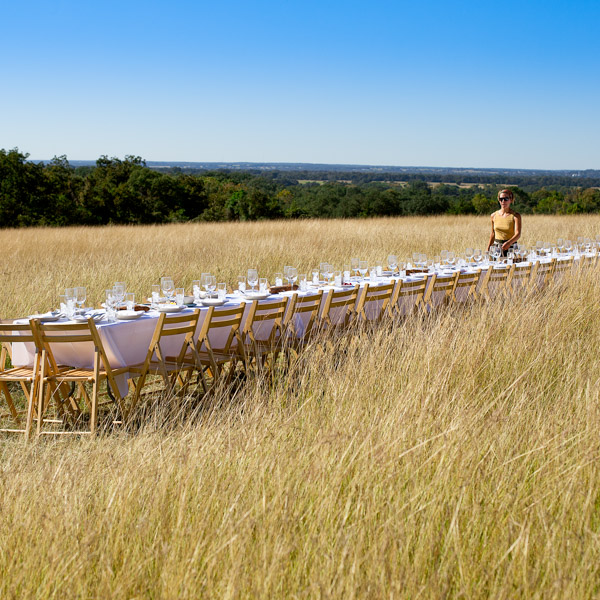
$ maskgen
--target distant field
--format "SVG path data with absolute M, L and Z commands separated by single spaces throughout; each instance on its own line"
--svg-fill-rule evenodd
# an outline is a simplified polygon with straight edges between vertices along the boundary
M 434 188 L 443 185 L 453 186 L 465 189 L 469 189 L 475 187 L 480 187 L 484 189 L 485 185 L 480 183 L 452 183 L 434 182 L 428 181 L 427 184 Z M 329 181 L 319 180 L 299 179 L 298 182 L 301 185 L 313 183 L 323 185 Z M 405 181 L 389 180 L 381 183 L 392 184 L 402 187 L 409 185 L 409 182 Z M 351 184 L 351 180 L 336 180 L 336 183 L 344 183 Z M 510 187 L 515 184 L 498 184 L 502 187 Z
M 164 421 L 159 406 L 145 428 L 135 434 L 117 433 L 96 439 L 46 440 L 25 444 L 21 439 L 0 437 L 0 598 L 466 598 L 595 597 L 600 585 L 600 373 L 600 283 L 594 271 L 525 301 L 502 302 L 405 322 L 401 327 L 359 336 L 345 349 L 310 349 L 288 375 L 269 386 L 250 383 L 234 398 L 222 397 L 205 413 L 188 422 Z M 2 247 L 0 317 L 12 318 L 56 306 L 58 295 L 67 285 L 86 284 L 95 303 L 115 280 L 123 281 L 142 298 L 162 274 L 187 287 L 206 270 L 230 284 L 251 265 L 268 277 L 290 263 L 305 271 L 325 260 L 340 266 L 352 256 L 381 261 L 392 252 L 408 258 L 416 249 L 430 254 L 486 245 L 489 234 L 489 217 L 442 217 L 392 219 L 174 225 L 170 226 L 0 230 Z M 524 242 L 600 233 L 600 217 L 524 217 Z

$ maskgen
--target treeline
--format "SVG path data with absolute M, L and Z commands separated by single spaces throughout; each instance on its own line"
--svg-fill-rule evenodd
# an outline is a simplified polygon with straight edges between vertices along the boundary
M 72 167 L 64 156 L 55 158 L 47 164 L 30 162 L 27 155 L 15 150 L 0 150 L 0 227 L 161 223 L 191 221 L 222 221 L 300 218 L 339 218 L 385 216 L 447 214 L 487 214 L 497 208 L 496 196 L 500 186 L 494 181 L 467 188 L 445 183 L 433 186 L 418 178 L 401 185 L 384 181 L 300 183 L 304 178 L 287 172 L 284 177 L 270 177 L 247 172 L 218 171 L 193 174 L 182 172 L 161 172 L 148 168 L 141 157 L 128 156 L 124 159 L 100 157 L 94 167 Z M 517 199 L 516 209 L 525 213 L 561 214 L 600 212 L 600 191 L 594 187 L 559 189 L 542 186 L 536 189 L 514 186 L 513 190 Z

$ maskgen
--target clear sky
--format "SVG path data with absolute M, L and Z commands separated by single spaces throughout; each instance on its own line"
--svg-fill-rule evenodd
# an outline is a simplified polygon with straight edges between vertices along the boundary
M 38 160 L 64 154 L 71 160 L 94 160 L 100 156 L 140 155 L 147 160 L 196 161 L 305 162 L 389 165 L 568 169 L 600 168 L 600 0 L 440 1 L 236 0 L 222 1 L 55 0 L 51 2 L 0 0 L 0 148 L 17 148 Z

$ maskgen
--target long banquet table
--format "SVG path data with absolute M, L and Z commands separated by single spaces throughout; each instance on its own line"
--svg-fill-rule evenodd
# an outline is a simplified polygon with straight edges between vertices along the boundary
M 96 325 L 111 367 L 116 368 L 131 366 L 142 363 L 145 359 L 160 312 L 151 310 L 136 320 L 99 321 Z M 58 363 L 75 367 L 92 368 L 93 363 L 94 349 L 92 344 L 79 343 L 75 344 L 61 344 L 55 353 L 55 357 Z M 371 283 L 367 277 L 359 283 L 360 287 L 359 294 L 364 291 L 366 283 L 373 286 L 420 280 L 427 276 L 429 286 L 434 272 L 420 275 L 400 276 L 382 276 L 377 283 Z M 28 366 L 33 365 L 35 350 L 33 344 L 13 343 L 13 365 Z M 308 291 L 302 292 L 297 291 L 274 294 L 258 302 L 262 305 L 272 303 L 297 293 L 299 297 L 315 295 L 318 289 L 310 286 Z M 245 323 L 251 304 L 242 295 L 227 295 L 226 302 L 222 308 L 232 307 L 243 302 L 247 302 L 241 326 Z M 476 267 L 464 267 L 445 268 L 437 271 L 437 275 L 452 274 L 456 272 L 474 272 L 478 269 L 486 270 L 491 266 L 483 264 Z M 163 349 L 166 354 L 177 352 L 181 345 L 181 341 L 174 336 L 163 341 Z M 263 321 L 254 332 L 259 339 L 266 339 L 273 328 L 273 322 Z M 208 312 L 208 307 L 201 306 L 182 310 L 178 315 L 191 314 L 192 310 L 198 309 L 200 313 L 198 332 Z M 335 289 L 348 289 L 348 286 L 337 287 L 329 285 L 319 285 L 323 292 L 320 310 L 322 311 L 328 294 Z M 368 319 L 372 319 L 378 312 L 379 307 L 377 301 L 365 304 L 365 312 Z M 116 379 L 123 396 L 128 392 L 128 377 L 125 373 Z M 295 315 L 296 332 L 303 333 L 305 315 Z M 461 288 L 457 294 L 457 300 L 461 302 L 466 300 L 468 288 Z M 408 310 L 409 301 L 400 299 L 399 308 L 400 313 Z M 214 346 L 219 347 L 223 340 L 217 338 L 210 341 Z M 515 268 L 524 268 L 533 263 L 527 262 L 518 264 Z M 68 319 L 61 319 L 61 323 L 68 323 Z M 541 259 L 541 262 L 550 262 L 550 259 Z M 508 266 L 491 267 L 506 269 Z M 25 318 L 16 322 L 28 322 Z M 557 260 L 568 260 L 567 256 Z M 333 315 L 334 323 L 337 315 Z M 214 335 L 219 335 L 219 329 Z

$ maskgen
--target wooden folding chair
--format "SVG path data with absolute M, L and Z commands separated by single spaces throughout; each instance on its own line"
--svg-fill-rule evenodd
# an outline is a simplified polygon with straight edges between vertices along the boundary
M 586 270 L 591 268 L 595 266 L 597 257 L 595 256 L 581 255 L 579 259 L 579 267 L 581 271 Z
M 0 322 L 0 399 L 3 395 L 9 413 L 0 413 L 0 424 L 8 418 L 15 423 L 13 427 L 0 427 L 0 432 L 22 433 L 29 437 L 37 399 L 38 377 L 41 357 L 40 346 L 36 333 L 31 327 L 30 323 L 24 324 L 17 324 Z M 35 350 L 33 366 L 23 366 L 7 365 L 12 360 L 12 346 L 15 342 L 32 344 Z M 11 387 L 18 383 L 23 395 L 26 408 L 21 408 L 11 392 Z M 21 418 L 26 414 L 24 426 Z
M 479 284 L 481 276 L 481 270 L 479 268 L 474 272 L 467 272 L 459 273 L 452 291 L 450 301 L 455 304 L 462 304 L 472 302 L 478 299 L 478 295 L 477 288 Z
M 40 363 L 37 415 L 33 418 L 37 421 L 37 434 L 55 435 L 60 434 L 95 434 L 97 426 L 100 388 L 101 382 L 106 381 L 108 398 L 102 405 L 115 403 L 122 417 L 124 413 L 124 404 L 115 377 L 128 371 L 127 367 L 111 368 L 93 319 L 89 317 L 86 323 L 41 323 L 37 320 L 32 320 L 32 328 L 36 333 L 42 348 Z M 59 364 L 55 357 L 61 346 L 70 344 L 84 356 L 89 352 L 91 368 Z M 67 426 L 68 429 L 51 430 L 43 431 L 45 423 Z M 56 418 L 46 418 L 45 415 L 51 405 L 57 408 Z M 85 403 L 89 412 L 89 421 L 86 428 L 78 428 L 87 420 L 81 401 Z M 73 385 L 72 392 L 65 395 L 64 390 L 69 383 Z M 92 384 L 91 396 L 86 388 L 86 384 Z M 76 385 L 79 392 L 77 397 L 73 394 Z
M 357 322 L 364 324 L 368 323 L 373 324 L 379 323 L 386 317 L 393 317 L 390 302 L 396 286 L 395 281 L 384 285 L 372 286 L 366 283 L 363 288 L 362 292 L 359 296 L 356 308 L 356 314 Z M 396 301 L 397 295 L 394 299 Z
M 252 370 L 252 364 L 257 372 L 264 370 L 271 371 L 282 348 L 285 334 L 284 319 L 289 301 L 287 297 L 279 301 L 259 303 L 258 299 L 254 300 L 249 310 L 244 326 L 242 335 L 244 354 L 246 358 L 246 371 Z
M 318 330 L 319 314 L 323 297 L 323 290 L 318 290 L 315 294 L 300 296 L 296 294 L 293 295 L 285 317 L 286 329 L 287 332 L 285 340 L 286 350 L 292 350 L 297 353 L 311 341 Z
M 358 283 L 352 287 L 342 290 L 331 290 L 325 296 L 323 309 L 319 318 L 318 327 L 319 331 L 330 335 L 347 331 L 354 323 L 356 319 L 356 306 L 360 289 Z
M 201 326 L 196 345 L 198 359 L 201 365 L 199 375 L 206 395 L 218 382 L 226 383 L 231 380 L 239 364 L 245 365 L 246 361 L 241 330 L 241 325 L 246 305 L 243 301 L 240 305 L 230 308 L 220 308 L 210 307 Z M 186 354 L 183 360 L 193 362 L 192 354 Z
M 452 300 L 453 292 L 458 276 L 457 272 L 450 275 L 433 275 L 424 297 L 424 303 L 427 311 L 430 312 L 439 307 L 448 305 Z
M 556 258 L 554 258 L 548 262 L 540 262 L 536 263 L 535 267 L 532 271 L 531 278 L 531 285 L 533 290 L 540 290 L 546 287 L 549 283 L 552 280 L 556 263 Z
M 513 264 L 509 271 L 506 286 L 507 295 L 515 296 L 519 293 L 525 293 L 530 289 L 531 281 L 531 274 L 534 267 L 532 264 L 523 265 L 519 264 Z
M 560 282 L 569 274 L 573 273 L 574 263 L 574 256 L 570 256 L 565 259 L 557 260 L 555 266 L 553 276 L 555 282 Z
M 490 265 L 487 270 L 487 272 L 483 277 L 480 287 L 480 297 L 488 301 L 498 296 L 506 296 L 507 293 L 506 286 L 510 269 L 506 267 L 497 267 Z
M 392 309 L 396 318 L 403 318 L 413 314 L 417 311 L 421 311 L 423 315 L 426 314 L 424 299 L 428 284 L 428 277 L 413 281 L 407 281 L 399 280 L 396 296 L 396 300 L 392 305 Z
M 148 350 L 145 361 L 140 364 L 127 367 L 132 379 L 136 379 L 133 398 L 125 415 L 125 420 L 131 414 L 140 399 L 143 388 L 147 385 L 148 376 L 157 376 L 161 379 L 164 386 L 162 391 L 170 395 L 175 393 L 178 380 L 180 384 L 179 394 L 183 394 L 187 389 L 191 374 L 195 371 L 201 372 L 202 369 L 194 338 L 199 318 L 199 310 L 197 309 L 190 313 L 172 316 L 162 313 L 158 319 Z M 178 352 L 171 357 L 169 351 L 162 346 L 168 345 L 170 350 L 174 349 Z

